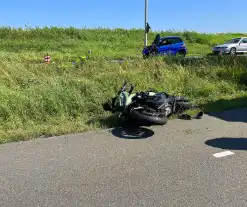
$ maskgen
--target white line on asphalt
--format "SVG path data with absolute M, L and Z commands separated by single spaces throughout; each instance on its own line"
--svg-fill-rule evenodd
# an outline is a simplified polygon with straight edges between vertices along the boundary
M 224 157 L 226 156 L 236 154 L 230 151 L 224 151 L 222 152 L 213 154 L 213 156 L 217 158 Z

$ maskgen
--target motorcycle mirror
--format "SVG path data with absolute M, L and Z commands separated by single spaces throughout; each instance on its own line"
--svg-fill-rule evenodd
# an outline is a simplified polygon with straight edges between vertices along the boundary
M 129 91 L 129 95 L 130 94 L 132 93 L 134 89 L 134 85 L 131 85 L 131 87 Z
M 125 90 L 127 83 L 126 79 L 123 85 L 118 93 L 118 95 Z

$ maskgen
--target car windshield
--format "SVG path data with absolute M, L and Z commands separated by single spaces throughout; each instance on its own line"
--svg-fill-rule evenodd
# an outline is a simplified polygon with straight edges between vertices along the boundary
M 237 43 L 242 39 L 240 38 L 235 38 L 230 40 L 226 42 L 224 43 L 226 44 L 233 43 Z

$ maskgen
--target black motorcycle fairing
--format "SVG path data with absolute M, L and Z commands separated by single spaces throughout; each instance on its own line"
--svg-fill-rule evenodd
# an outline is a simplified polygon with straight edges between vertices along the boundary
M 159 109 L 166 105 L 167 103 L 167 98 L 164 93 L 159 93 L 161 92 L 157 93 L 153 96 L 147 96 L 145 100 L 145 104 L 155 109 Z

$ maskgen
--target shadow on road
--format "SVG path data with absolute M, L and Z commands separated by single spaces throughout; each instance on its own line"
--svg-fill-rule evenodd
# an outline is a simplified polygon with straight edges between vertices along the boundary
M 154 131 L 150 129 L 142 127 L 117 127 L 110 131 L 116 137 L 124 139 L 145 139 L 153 136 L 154 135 Z
M 247 138 L 231 138 L 223 137 L 221 138 L 217 138 L 209 140 L 206 141 L 205 144 L 210 146 L 223 149 L 234 150 L 247 150 Z
M 232 122 L 243 122 L 247 123 L 247 97 L 240 97 L 242 98 L 238 98 L 229 100 L 221 99 L 213 102 L 209 102 L 209 103 L 204 105 L 205 112 L 207 115 L 215 117 L 221 119 L 225 121 Z M 213 112 L 209 112 L 212 111 L 213 109 Z
M 108 128 L 112 128 L 114 129 L 110 130 L 113 136 L 120 138 L 127 139 L 145 139 L 153 136 L 154 135 L 154 131 L 145 127 L 150 127 L 150 125 L 136 125 L 136 123 L 130 121 L 130 120 L 123 118 L 119 118 L 115 115 L 111 115 L 111 116 L 97 120 L 100 125 L 105 127 Z M 95 120 L 90 120 L 86 123 L 91 124 L 89 123 L 94 123 L 97 121 Z
M 217 118 L 221 119 L 225 121 L 232 122 L 242 122 L 247 123 L 247 108 L 243 108 L 241 109 L 237 109 L 221 112 L 212 112 L 207 115 L 213 116 Z

